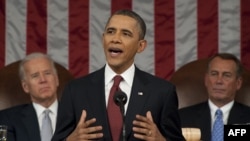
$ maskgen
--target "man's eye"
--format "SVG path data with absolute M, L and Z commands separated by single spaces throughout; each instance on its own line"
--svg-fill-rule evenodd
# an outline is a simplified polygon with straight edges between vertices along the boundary
M 44 74 L 49 75 L 51 74 L 51 72 L 47 72 Z
M 112 32 L 113 31 L 108 31 L 105 33 L 107 33 L 111 34 Z
M 126 36 L 130 36 L 130 34 L 126 33 L 123 34 Z
M 212 76 L 216 76 L 218 74 L 213 72 L 209 74 Z
M 131 37 L 132 35 L 132 34 L 128 32 L 124 32 L 123 35 Z
M 233 76 L 229 74 L 225 74 L 224 77 L 231 78 Z
M 36 78 L 40 75 L 37 74 L 35 74 L 30 76 L 33 78 Z
M 106 32 L 107 34 L 111 34 L 115 32 L 112 30 L 107 30 Z
M 52 71 L 50 70 L 44 71 L 44 74 L 47 75 L 51 75 L 52 73 Z

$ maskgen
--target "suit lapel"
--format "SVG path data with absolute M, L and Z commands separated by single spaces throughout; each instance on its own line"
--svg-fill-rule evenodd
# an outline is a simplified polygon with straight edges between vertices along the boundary
M 96 73 L 92 75 L 90 79 L 90 83 L 89 87 L 90 92 L 86 93 L 89 95 L 87 95 L 89 100 L 89 102 L 91 109 L 90 111 L 86 111 L 89 113 L 91 119 L 92 118 L 94 117 L 97 118 L 96 125 L 102 125 L 103 127 L 103 131 L 105 138 L 110 139 L 110 131 L 109 127 L 107 114 L 106 109 L 105 94 L 104 85 L 104 68 L 103 68 Z
M 201 127 L 202 133 L 202 139 L 205 140 L 210 140 L 211 132 L 211 119 L 210 110 L 208 104 L 208 102 L 204 102 L 202 106 L 198 112 L 197 110 L 197 118 L 195 118 L 196 120 L 196 125 L 199 125 L 200 129 Z
M 242 113 L 238 111 L 241 111 L 241 109 L 237 109 L 239 108 L 235 105 L 237 105 L 235 102 L 231 110 L 230 111 L 228 118 L 228 123 L 226 124 L 233 124 L 237 123 L 238 125 L 237 120 L 237 119 L 241 119 L 241 117 Z
M 26 108 L 22 111 L 23 114 L 22 119 L 21 119 L 24 124 L 24 129 L 27 131 L 29 140 L 35 140 L 33 141 L 37 140 L 36 141 L 42 140 L 40 138 L 40 129 L 38 123 L 37 117 L 36 114 L 35 109 L 34 109 L 32 104 L 31 103 L 28 107 L 24 107 Z
M 247 111 L 247 113 L 244 107 L 241 107 L 243 106 L 235 101 L 233 106 L 231 110 L 230 111 L 228 119 L 228 123 L 226 124 L 244 124 L 248 123 L 250 119 L 249 118 L 248 108 Z
M 126 114 L 127 116 L 125 117 L 126 131 L 127 132 L 126 134 L 127 138 L 132 132 L 132 128 L 133 124 L 132 123 L 135 118 L 136 114 L 144 114 L 143 111 L 142 111 L 145 105 L 144 104 L 148 96 L 147 93 L 147 91 L 145 91 L 145 83 L 149 82 L 148 81 L 145 77 L 142 76 L 140 71 L 137 67 L 135 70 L 135 76 L 133 82 L 130 99 L 128 105 L 129 103 L 128 108 Z

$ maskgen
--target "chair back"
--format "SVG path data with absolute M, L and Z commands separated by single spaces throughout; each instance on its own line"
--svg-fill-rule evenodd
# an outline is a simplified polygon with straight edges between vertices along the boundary
M 25 93 L 21 85 L 21 81 L 20 81 L 18 69 L 19 69 L 19 65 L 21 61 L 20 60 L 15 62 L 14 62 L 0 69 L 0 110 L 8 108 L 14 106 L 31 102 L 30 97 L 29 95 Z M 65 68 L 59 64 L 57 63 L 55 63 L 56 68 L 58 73 L 59 81 L 58 94 L 58 98 L 60 99 L 63 89 L 66 83 L 73 79 L 73 75 Z
M 178 69 L 172 76 L 170 80 L 172 83 L 176 85 L 177 92 L 179 103 L 179 108 L 180 108 L 193 105 L 204 101 L 207 100 L 208 96 L 205 85 L 204 84 L 204 79 L 207 67 L 208 59 L 199 59 L 201 60 L 196 60 L 186 64 Z M 236 101 L 247 105 L 250 106 L 250 71 L 249 71 L 244 68 L 243 77 L 243 83 L 241 88 L 237 93 L 236 97 Z

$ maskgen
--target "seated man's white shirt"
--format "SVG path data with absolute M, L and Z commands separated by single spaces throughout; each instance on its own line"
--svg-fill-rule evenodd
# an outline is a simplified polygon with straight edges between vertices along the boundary
M 56 100 L 48 109 L 51 111 L 49 115 L 52 123 L 52 128 L 54 134 L 55 131 L 56 123 L 57 113 L 58 105 L 58 101 Z M 33 102 L 33 105 L 35 109 L 38 119 L 40 130 L 41 131 L 43 117 L 43 113 L 46 108 L 45 108 L 39 104 Z

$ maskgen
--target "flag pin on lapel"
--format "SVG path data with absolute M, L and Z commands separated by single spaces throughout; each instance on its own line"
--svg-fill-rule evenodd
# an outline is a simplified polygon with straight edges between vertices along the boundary
M 138 92 L 138 95 L 142 96 L 143 94 L 143 92 Z

